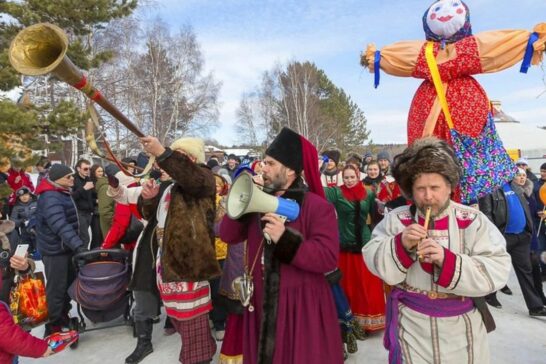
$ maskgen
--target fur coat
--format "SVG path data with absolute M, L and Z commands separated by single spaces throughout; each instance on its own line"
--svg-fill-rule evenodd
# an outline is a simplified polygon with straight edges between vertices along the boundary
M 164 232 L 161 262 L 164 282 L 195 281 L 206 281 L 221 275 L 221 270 L 216 258 L 215 247 L 214 221 L 216 212 L 215 199 L 216 194 L 215 179 L 211 170 L 206 166 L 193 163 L 187 156 L 167 148 L 166 152 L 157 158 L 158 165 L 171 176 L 175 183 L 171 191 L 171 198 Z M 145 219 L 149 220 L 151 216 L 155 216 L 161 196 L 158 194 L 155 198 L 143 201 L 142 210 Z

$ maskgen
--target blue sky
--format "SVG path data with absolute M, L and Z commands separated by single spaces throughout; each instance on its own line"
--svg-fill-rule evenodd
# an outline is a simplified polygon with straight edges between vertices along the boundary
M 278 1 L 262 0 L 249 1 L 239 0 L 157 0 L 154 12 L 147 12 L 148 17 L 158 15 L 175 28 L 189 23 L 194 29 L 203 50 L 207 69 L 214 72 L 216 78 L 223 82 L 220 98 L 221 105 L 220 126 L 211 136 L 228 145 L 238 141 L 234 131 L 235 115 L 242 94 L 251 90 L 259 84 L 262 72 L 271 69 L 275 63 L 285 63 L 292 60 L 313 62 L 324 71 L 335 84 L 346 91 L 365 113 L 373 141 L 379 143 L 404 143 L 406 139 L 406 120 L 411 100 L 421 80 L 399 78 L 382 74 L 379 89 L 373 89 L 373 76 L 359 65 L 359 53 L 372 41 L 379 47 L 403 40 L 424 39 L 421 17 L 433 1 L 399 0 L 384 1 L 348 0 L 329 1 L 321 0 Z M 546 93 L 537 98 L 545 89 L 546 68 L 534 67 L 526 74 L 519 73 L 519 65 L 499 73 L 476 76 L 492 100 L 502 100 L 504 111 L 529 126 L 546 125 Z M 532 29 L 539 21 L 546 22 L 546 0 L 468 0 L 474 34 L 484 31 L 499 29 Z

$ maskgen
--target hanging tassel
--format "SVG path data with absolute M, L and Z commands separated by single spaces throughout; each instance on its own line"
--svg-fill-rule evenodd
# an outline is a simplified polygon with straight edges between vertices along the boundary
M 537 32 L 533 32 L 530 36 L 527 45 L 524 57 L 521 65 L 520 72 L 523 73 L 527 73 L 528 69 L 530 68 L 533 54 L 534 50 L 533 46 L 534 42 L 538 40 L 539 37 Z
M 379 86 L 380 80 L 380 65 L 381 55 L 379 50 L 375 52 L 374 63 L 374 88 L 376 88 Z

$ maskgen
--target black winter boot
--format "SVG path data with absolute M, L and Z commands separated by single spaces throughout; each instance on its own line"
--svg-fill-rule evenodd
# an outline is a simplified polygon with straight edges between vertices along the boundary
M 149 320 L 142 321 L 135 321 L 135 328 L 137 336 L 137 345 L 135 349 L 132 354 L 125 359 L 125 364 L 136 364 L 143 360 L 145 357 L 153 352 L 153 347 L 151 341 L 152 332 L 153 326 L 152 320 Z

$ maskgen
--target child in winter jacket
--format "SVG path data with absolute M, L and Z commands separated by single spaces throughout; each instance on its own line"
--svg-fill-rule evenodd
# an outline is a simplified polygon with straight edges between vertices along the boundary
M 15 224 L 16 230 L 17 228 L 20 237 L 19 241 L 23 244 L 29 244 L 29 255 L 35 252 L 35 235 L 33 231 L 35 223 L 35 217 L 37 206 L 36 198 L 29 188 L 25 186 L 23 186 L 16 191 L 17 201 L 11 212 L 10 218 Z

